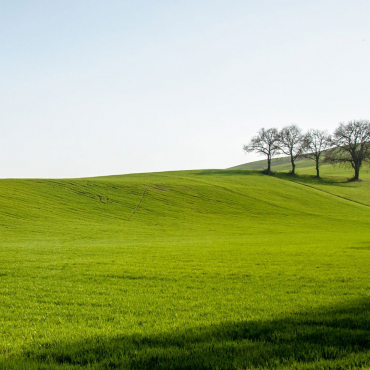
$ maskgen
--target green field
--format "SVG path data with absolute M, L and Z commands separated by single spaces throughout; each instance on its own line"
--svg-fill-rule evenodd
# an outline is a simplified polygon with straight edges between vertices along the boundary
M 271 163 L 272 171 L 287 171 L 291 170 L 291 163 L 289 157 L 283 157 L 279 158 L 273 158 Z M 229 169 L 240 170 L 263 170 L 267 168 L 267 163 L 266 159 L 257 161 L 245 163 L 231 168 Z M 297 169 L 307 168 L 311 166 L 314 171 L 314 160 L 299 157 L 296 160 Z
M 322 180 L 313 179 L 314 168 L 297 166 L 298 177 L 292 177 L 283 172 L 271 177 L 252 170 L 213 170 L 152 173 L 82 179 L 50 180 L 0 180 L 0 369 L 370 369 L 370 177 L 364 170 L 361 174 L 364 181 L 357 183 L 346 181 L 352 174 L 340 168 L 322 167 Z

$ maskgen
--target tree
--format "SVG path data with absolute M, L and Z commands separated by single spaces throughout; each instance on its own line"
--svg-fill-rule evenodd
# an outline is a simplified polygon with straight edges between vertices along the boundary
M 293 175 L 295 174 L 295 166 L 296 168 L 295 162 L 298 157 L 303 154 L 304 150 L 304 137 L 302 134 L 302 130 L 296 125 L 285 126 L 280 132 L 279 135 L 279 143 L 278 145 L 281 152 L 289 156 L 291 161 L 292 169 L 290 173 Z
M 279 137 L 278 130 L 275 128 L 265 129 L 263 128 L 259 130 L 257 135 L 251 139 L 248 145 L 244 145 L 243 149 L 247 152 L 256 152 L 267 156 L 267 168 L 266 172 L 271 174 L 271 161 L 272 157 L 279 153 L 278 143 L 279 141 Z
M 324 159 L 323 153 L 327 150 L 332 147 L 332 139 L 330 135 L 329 135 L 327 131 L 317 130 L 313 130 L 308 131 L 304 137 L 304 146 L 305 152 L 304 156 L 311 159 L 315 160 L 316 170 L 316 177 L 320 179 L 319 169 Z
M 354 175 L 353 180 L 358 181 L 361 167 L 364 162 L 370 162 L 370 121 L 366 120 L 354 120 L 347 123 L 348 124 L 341 123 L 334 133 L 333 143 L 337 146 L 326 155 L 326 160 L 332 163 L 350 164 L 354 171 Z

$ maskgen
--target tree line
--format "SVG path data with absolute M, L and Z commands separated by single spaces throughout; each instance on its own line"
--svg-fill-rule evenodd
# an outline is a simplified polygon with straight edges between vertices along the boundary
M 271 161 L 273 157 L 282 154 L 289 156 L 292 167 L 290 173 L 295 175 L 296 161 L 299 158 L 305 157 L 315 161 L 316 173 L 316 177 L 320 179 L 320 167 L 323 163 L 340 164 L 349 164 L 354 171 L 354 175 L 353 180 L 359 180 L 360 170 L 363 164 L 367 162 L 370 163 L 370 121 L 366 120 L 354 120 L 347 123 L 340 123 L 332 135 L 325 130 L 312 129 L 305 133 L 296 125 L 286 126 L 280 131 L 275 128 L 261 128 L 256 135 L 250 141 L 248 145 L 244 145 L 243 149 L 247 152 L 255 152 L 267 156 L 267 168 L 265 172 L 271 174 Z

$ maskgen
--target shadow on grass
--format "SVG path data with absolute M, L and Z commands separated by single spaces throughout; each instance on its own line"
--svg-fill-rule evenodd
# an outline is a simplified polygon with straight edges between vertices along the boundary
M 174 332 L 168 332 L 155 335 L 137 335 L 112 337 L 97 337 L 74 343 L 52 343 L 26 350 L 18 357 L 11 357 L 0 362 L 0 368 L 15 369 L 69 368 L 118 369 L 276 369 L 282 368 L 297 369 L 357 369 L 370 364 L 370 299 L 364 299 L 334 307 L 308 312 L 293 314 L 273 320 L 261 321 L 226 322 L 218 325 L 185 329 Z
M 210 176 L 214 175 L 237 176 L 235 175 L 252 176 L 258 175 L 263 176 L 272 176 L 280 179 L 287 180 L 303 184 L 310 185 L 316 185 L 318 184 L 336 186 L 341 186 L 344 184 L 355 183 L 352 178 L 347 178 L 339 176 L 322 177 L 318 178 L 314 175 L 310 175 L 292 174 L 288 172 L 270 171 L 269 173 L 266 169 L 262 170 L 253 170 L 228 169 L 224 170 L 202 170 L 197 172 L 196 174 L 202 176 L 206 175 Z
M 282 179 L 291 181 L 308 185 L 315 185 L 319 184 L 322 185 L 339 186 L 343 186 L 343 184 L 347 184 L 352 182 L 351 180 L 344 177 L 340 177 L 334 176 L 317 178 L 316 176 L 312 175 L 307 175 L 293 174 L 280 172 L 276 172 L 276 177 Z

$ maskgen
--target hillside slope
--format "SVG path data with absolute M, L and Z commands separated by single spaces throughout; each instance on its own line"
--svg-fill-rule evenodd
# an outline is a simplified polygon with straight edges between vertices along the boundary
M 0 180 L 0 328 L 0 369 L 106 369 L 110 368 L 145 369 L 206 369 L 215 368 L 250 369 L 324 369 L 358 368 L 370 365 L 368 342 L 370 327 L 370 283 L 368 271 L 370 228 L 370 208 L 368 204 L 368 182 L 347 184 L 337 177 L 327 178 L 321 183 L 313 181 L 311 176 L 292 178 L 285 174 L 266 176 L 257 171 L 234 170 L 204 170 L 58 180 Z
M 330 194 L 370 206 L 370 169 L 369 165 L 364 164 L 360 172 L 360 182 L 354 182 L 350 181 L 354 174 L 353 169 L 348 166 L 345 167 L 336 165 L 323 164 L 320 168 L 320 173 L 321 179 L 314 178 L 316 174 L 316 169 L 312 160 L 305 159 L 301 159 L 296 162 L 296 176 L 289 176 L 285 175 L 291 170 L 290 160 L 287 156 L 282 158 L 276 158 L 272 160 L 272 169 L 278 178 L 314 188 Z M 248 170 L 256 170 L 260 171 L 266 169 L 266 159 L 260 161 L 252 162 L 230 168 L 229 170 L 236 171 L 241 169 Z
M 263 170 L 267 168 L 267 164 L 266 159 L 255 161 L 246 163 L 228 168 L 235 170 Z M 290 157 L 282 157 L 280 158 L 273 158 L 271 163 L 273 171 L 290 171 L 291 167 Z M 313 167 L 314 163 L 312 160 L 304 158 L 299 158 L 295 161 L 298 168 L 302 168 Z
M 349 222 L 342 214 L 351 212 L 357 205 L 334 196 L 329 188 L 325 193 L 302 186 L 298 181 L 292 182 L 290 178 L 264 176 L 257 172 L 212 170 L 208 171 L 190 171 L 132 175 L 70 180 L 0 180 L 0 226 L 2 235 L 11 239 L 26 238 L 43 238 L 55 235 L 73 238 L 75 233 L 92 237 L 105 238 L 104 230 L 117 233 L 126 232 L 135 236 L 137 226 L 142 230 L 155 229 L 161 225 L 163 233 L 181 225 L 181 229 L 198 231 L 204 227 L 229 224 L 232 229 L 249 224 L 249 229 L 259 231 L 263 229 L 274 228 L 283 216 L 285 221 L 281 228 L 289 228 L 291 223 L 295 224 L 302 222 L 301 228 L 310 223 L 327 223 L 327 219 Z M 358 215 L 353 222 L 360 222 L 362 214 L 368 210 L 360 208 L 356 209 Z

